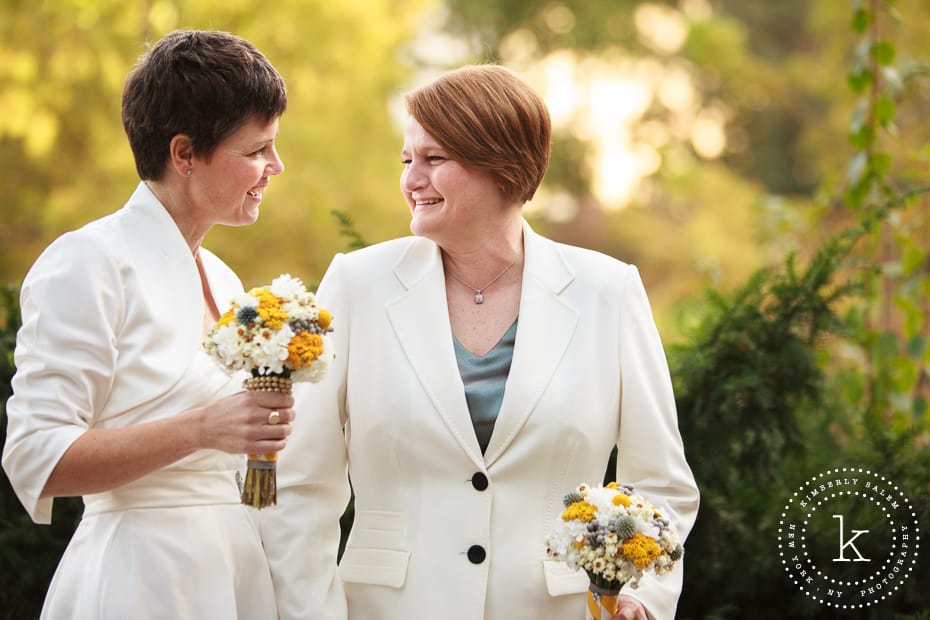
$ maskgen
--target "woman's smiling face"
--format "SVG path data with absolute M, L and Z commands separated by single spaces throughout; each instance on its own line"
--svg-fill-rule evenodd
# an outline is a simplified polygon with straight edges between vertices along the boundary
M 431 239 L 441 246 L 447 241 L 467 237 L 472 231 L 486 227 L 489 217 L 492 221 L 503 216 L 506 202 L 494 178 L 488 173 L 470 166 L 456 159 L 411 116 L 406 125 L 402 155 L 404 166 L 400 179 L 400 188 L 412 215 L 410 227 L 413 234 Z
M 284 170 L 284 166 L 275 148 L 274 142 L 278 132 L 278 118 L 267 123 L 253 118 L 247 121 L 238 129 L 222 141 L 208 158 L 198 158 L 194 160 L 191 189 L 196 218 L 208 224 L 223 224 L 233 226 L 247 225 L 256 221 L 263 192 L 268 185 L 270 177 L 279 174 Z

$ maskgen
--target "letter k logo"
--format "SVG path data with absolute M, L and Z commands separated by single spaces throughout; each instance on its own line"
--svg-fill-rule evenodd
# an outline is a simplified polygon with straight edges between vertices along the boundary
M 839 557 L 832 560 L 835 562 L 845 562 L 854 561 L 858 562 L 865 561 L 871 561 L 867 558 L 864 558 L 853 543 L 855 539 L 859 537 L 862 533 L 866 533 L 870 530 L 852 530 L 854 535 L 848 540 L 844 542 L 844 519 L 842 515 L 833 515 L 833 517 L 839 519 L 840 523 L 839 544 Z M 844 557 L 844 552 L 847 547 L 851 547 L 857 556 L 857 559 L 848 559 Z

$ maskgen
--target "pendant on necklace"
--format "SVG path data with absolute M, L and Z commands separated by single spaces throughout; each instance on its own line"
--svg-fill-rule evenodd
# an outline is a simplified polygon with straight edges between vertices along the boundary
M 484 297 L 482 293 L 481 292 L 477 292 L 474 298 L 474 302 L 477 304 L 483 304 L 484 302 Z

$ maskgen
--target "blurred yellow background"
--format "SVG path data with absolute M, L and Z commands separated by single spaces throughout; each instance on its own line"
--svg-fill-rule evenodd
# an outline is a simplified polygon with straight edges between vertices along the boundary
M 739 0 L 508 2 L 485 0 L 280 0 L 272 4 L 235 0 L 44 0 L 1 0 L 0 13 L 0 163 L 7 197 L 0 207 L 0 281 L 18 283 L 36 256 L 57 235 L 120 207 L 138 182 L 119 115 L 122 82 L 146 43 L 175 28 L 227 29 L 254 42 L 282 73 L 289 87 L 289 108 L 280 124 L 279 150 L 287 169 L 267 191 L 259 224 L 243 229 L 214 229 L 205 242 L 238 272 L 247 286 L 263 284 L 282 271 L 317 283 L 333 254 L 349 247 L 333 209 L 352 217 L 356 229 L 368 243 L 407 234 L 408 214 L 399 194 L 402 93 L 447 68 L 474 62 L 500 62 L 525 74 L 549 103 L 556 131 L 552 167 L 537 198 L 527 205 L 526 216 L 538 230 L 556 239 L 597 249 L 640 266 L 665 339 L 676 339 L 706 284 L 726 289 L 743 281 L 754 268 L 815 244 L 835 207 L 819 197 L 842 177 L 850 151 L 845 136 L 855 104 L 845 74 L 855 49 L 848 2 Z M 898 111 L 900 137 L 894 156 L 923 163 L 930 124 L 921 122 L 930 94 L 926 79 L 911 91 L 912 109 Z M 896 3 L 908 22 L 894 25 L 899 54 L 919 58 L 930 42 L 930 4 L 917 0 Z

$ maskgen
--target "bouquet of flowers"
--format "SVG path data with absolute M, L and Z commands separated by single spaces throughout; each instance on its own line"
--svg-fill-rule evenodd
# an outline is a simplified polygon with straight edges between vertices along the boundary
M 244 381 L 244 389 L 252 391 L 276 391 L 290 393 L 292 381 L 319 382 L 324 376 L 334 356 L 330 339 L 332 317 L 328 311 L 318 307 L 315 296 L 306 289 L 300 279 L 284 274 L 273 280 L 270 286 L 254 288 L 233 300 L 231 308 L 222 315 L 208 333 L 204 343 L 205 351 L 227 372 L 249 371 L 251 376 Z M 248 454 L 248 468 L 242 491 L 242 503 L 261 509 L 276 503 L 276 454 Z M 270 415 L 268 423 L 274 423 Z
M 583 483 L 564 497 L 565 508 L 546 540 L 546 551 L 549 558 L 561 561 L 572 568 L 585 570 L 590 580 L 587 620 L 609 620 L 616 613 L 617 597 L 622 586 L 628 582 L 635 589 L 644 571 L 651 570 L 660 575 L 670 571 L 683 554 L 683 548 L 673 527 L 660 511 L 643 497 L 635 493 L 632 485 L 611 483 L 603 487 L 591 487 Z

